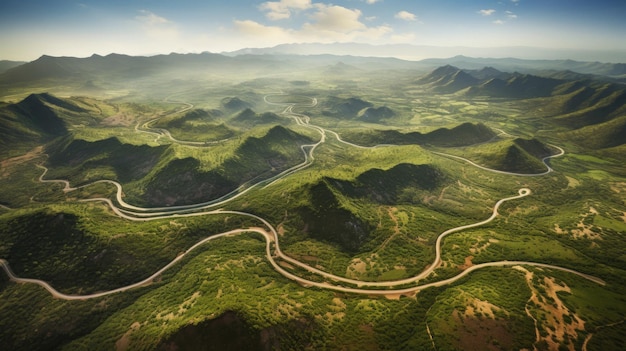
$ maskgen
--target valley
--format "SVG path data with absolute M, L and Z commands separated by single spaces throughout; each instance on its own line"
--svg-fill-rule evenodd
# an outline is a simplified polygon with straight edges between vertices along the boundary
M 0 280 L 3 338 L 12 349 L 168 349 L 202 341 L 201 333 L 219 334 L 224 326 L 237 334 L 222 341 L 226 347 L 248 339 L 250 350 L 279 344 L 286 349 L 609 349 L 623 341 L 626 213 L 625 124 L 626 89 L 618 76 L 588 76 L 532 70 L 512 73 L 493 68 L 469 69 L 389 59 L 323 56 L 313 64 L 310 57 L 244 55 L 232 58 L 204 54 L 197 56 L 164 55 L 150 68 L 149 58 L 115 57 L 116 67 L 105 64 L 109 57 L 71 58 L 73 75 L 50 69 L 63 58 L 44 57 L 0 74 L 2 157 L 0 207 L 0 259 L 6 275 Z M 45 76 L 32 78 L 32 65 L 47 67 Z M 114 73 L 122 67 L 136 69 L 132 77 Z M 197 333 L 187 342 L 180 333 Z

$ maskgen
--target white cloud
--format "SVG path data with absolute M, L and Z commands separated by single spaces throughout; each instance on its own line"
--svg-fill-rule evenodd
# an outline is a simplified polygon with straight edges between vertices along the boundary
M 369 4 L 374 4 L 378 2 L 380 2 L 383 0 L 366 0 L 366 3 Z
M 496 12 L 496 10 L 492 9 L 481 9 L 483 10 L 479 10 L 478 13 L 484 16 L 489 16 Z
M 511 2 L 515 4 L 517 6 L 519 4 L 520 0 L 511 0 Z
M 502 20 L 496 20 L 492 22 L 495 24 L 498 25 L 503 25 L 505 22 Z
M 365 20 L 368 21 L 372 21 L 377 19 L 377 17 L 375 16 L 368 16 L 370 17 L 365 17 Z
M 332 5 L 316 4 L 317 11 L 309 16 L 314 22 L 305 24 L 304 27 L 316 30 L 326 31 L 347 32 L 357 30 L 361 30 L 366 28 L 365 24 L 364 24 L 358 20 L 361 15 L 361 11 L 357 9 L 352 10 L 341 6 Z
M 516 19 L 518 16 L 512 12 L 511 11 L 507 11 L 505 12 L 508 18 L 511 19 Z
M 278 26 L 270 26 L 250 20 L 238 20 L 234 22 L 234 28 L 237 33 L 245 36 L 247 40 L 253 41 L 257 45 L 274 45 L 289 42 L 323 42 L 323 43 L 356 41 L 361 40 L 374 40 L 379 39 L 393 32 L 392 28 L 386 25 L 369 27 L 361 21 L 362 12 L 357 9 L 349 9 L 341 6 L 321 4 L 313 4 L 314 11 L 308 15 L 309 20 L 300 27 L 295 29 Z
M 279 0 L 281 1 L 269 2 L 265 2 L 258 6 L 261 11 L 267 11 L 266 17 L 271 20 L 278 20 L 291 18 L 292 10 L 304 10 L 312 8 L 311 0 Z
M 147 10 L 140 10 L 138 15 L 135 18 L 139 23 L 142 29 L 147 36 L 158 40 L 176 40 L 179 36 L 179 32 L 175 24 L 163 17 L 157 15 Z
M 242 21 L 234 21 L 235 29 L 240 33 L 249 36 L 255 36 L 269 38 L 276 41 L 280 42 L 282 41 L 286 42 L 290 42 L 293 35 L 292 31 L 276 26 L 266 26 L 254 21 L 248 20 Z
M 136 16 L 135 18 L 144 24 L 149 25 L 156 25 L 163 24 L 171 22 L 170 21 L 149 11 L 145 10 L 140 10 L 140 15 Z
M 401 12 L 396 13 L 395 18 L 407 21 L 415 21 L 417 18 L 418 17 L 414 14 L 407 11 L 399 11 Z

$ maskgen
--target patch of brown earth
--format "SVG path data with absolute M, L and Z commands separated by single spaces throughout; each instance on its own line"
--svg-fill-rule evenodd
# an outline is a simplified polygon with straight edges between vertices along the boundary
M 458 327 L 456 331 L 455 349 L 462 350 L 506 350 L 511 349 L 514 337 L 508 329 L 506 320 L 501 319 L 483 318 L 478 318 L 471 315 L 463 314 L 455 309 L 453 312 L 453 319 Z
M 362 274 L 366 272 L 367 266 L 366 262 L 358 258 L 354 258 L 350 263 L 346 269 L 346 276 L 350 278 L 357 278 L 361 276 Z
M 472 263 L 472 259 L 475 257 L 470 255 L 470 256 L 465 257 L 465 259 L 464 264 L 457 266 L 460 268 L 458 269 L 464 270 L 468 268 L 469 268 L 475 264 Z
M 568 232 L 560 228 L 559 224 L 555 223 L 554 225 L 554 229 L 553 229 L 556 234 L 565 234 Z
M 484 240 L 482 237 L 478 237 L 476 238 L 477 242 L 472 245 L 469 249 L 470 252 L 474 255 L 478 254 L 487 249 L 491 244 L 491 240 L 487 241 L 489 242 L 484 242 Z
M 580 181 L 574 178 L 567 176 L 566 177 L 568 181 L 568 188 L 574 188 L 580 185 Z
M 123 351 L 127 350 L 130 344 L 130 335 L 141 327 L 141 324 L 138 322 L 134 322 L 130 327 L 130 328 L 121 338 L 117 340 L 115 344 L 116 348 L 116 351 Z
M 557 234 L 571 234 L 573 238 L 578 239 L 598 240 L 602 240 L 601 234 L 593 230 L 595 225 L 591 224 L 585 224 L 585 220 L 590 216 L 594 216 L 600 214 L 594 207 L 590 206 L 588 212 L 580 215 L 580 220 L 574 229 L 569 230 L 561 228 L 557 222 L 554 227 L 553 231 Z
M 9 176 L 12 172 L 12 168 L 17 165 L 34 159 L 43 155 L 43 146 L 38 146 L 23 155 L 7 159 L 0 161 L 0 169 L 1 171 L 0 176 L 3 177 Z
M 124 113 L 118 113 L 118 114 L 107 117 L 101 121 L 101 124 L 107 126 L 128 126 L 132 125 L 135 121 L 135 118 L 131 115 Z
M 386 239 L 383 242 L 379 247 L 377 251 L 381 251 L 385 249 L 385 248 L 391 240 L 393 240 L 396 236 L 400 234 L 400 227 L 398 219 L 395 213 L 399 210 L 398 209 L 394 207 L 390 207 L 387 209 L 387 213 L 390 218 L 394 224 L 392 228 L 393 229 L 393 233 Z
M 369 257 L 363 258 L 356 258 L 352 260 L 346 269 L 346 277 L 353 278 L 357 279 L 363 277 L 363 275 L 367 273 L 368 270 L 375 267 L 379 259 L 379 255 L 373 252 Z
M 619 194 L 620 193 L 626 192 L 626 182 L 611 182 L 610 184 L 609 182 L 610 189 L 614 192 Z
M 487 301 L 482 300 L 475 298 L 468 304 L 465 312 L 466 316 L 470 316 L 475 317 L 477 313 L 489 318 L 494 319 L 496 318 L 494 312 L 499 312 L 501 311 L 508 315 L 508 312 L 497 306 Z
M 544 345 L 548 351 L 556 351 L 564 347 L 570 350 L 574 350 L 576 342 L 579 336 L 577 331 L 585 331 L 585 322 L 573 312 L 568 309 L 558 295 L 557 292 L 571 292 L 570 288 L 564 283 L 562 285 L 557 283 L 555 279 L 551 277 L 544 277 L 543 280 L 534 280 L 534 273 L 520 266 L 516 266 L 515 268 L 525 273 L 525 277 L 528 285 L 531 291 L 531 296 L 525 308 L 527 315 L 535 321 L 536 339 L 534 345 L 537 350 L 537 345 Z
M 341 299 L 336 297 L 332 299 L 332 304 L 327 306 L 328 311 L 324 315 L 319 317 L 324 319 L 332 325 L 335 321 L 343 321 L 346 315 L 345 311 L 346 309 L 346 305 Z
M 513 209 L 509 211 L 509 215 L 513 216 L 516 215 L 520 215 L 525 216 L 530 214 L 539 210 L 539 208 L 540 207 L 532 205 L 534 206 L 525 207 L 521 207 L 517 206 Z

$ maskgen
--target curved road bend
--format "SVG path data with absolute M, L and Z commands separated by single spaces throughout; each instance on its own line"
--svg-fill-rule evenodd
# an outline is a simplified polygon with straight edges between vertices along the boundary
M 255 232 L 263 235 L 266 241 L 266 255 L 273 268 L 282 275 L 305 286 L 311 286 L 345 292 L 374 295 L 401 294 L 410 294 L 427 288 L 450 284 L 462 278 L 475 270 L 488 267 L 519 265 L 527 265 L 559 270 L 575 274 L 599 284 L 604 285 L 604 281 L 596 277 L 565 268 L 541 263 L 522 261 L 504 261 L 484 263 L 473 266 L 465 270 L 456 276 L 443 280 L 419 286 L 402 289 L 388 290 L 384 289 L 374 290 L 344 287 L 330 284 L 326 282 L 316 282 L 294 275 L 278 265 L 271 253 L 271 243 L 274 242 L 276 256 L 298 265 L 313 273 L 317 273 L 332 280 L 339 280 L 359 286 L 368 285 L 384 287 L 390 287 L 410 283 L 428 275 L 440 264 L 441 240 L 444 236 L 457 231 L 478 226 L 487 223 L 497 216 L 497 210 L 502 202 L 526 196 L 530 193 L 528 189 L 520 189 L 518 196 L 502 199 L 496 203 L 491 217 L 484 221 L 451 229 L 441 234 L 437 241 L 437 257 L 433 265 L 416 277 L 394 281 L 370 283 L 342 278 L 320 271 L 291 258 L 280 251 L 277 234 L 274 228 L 264 219 L 258 216 L 244 212 L 217 210 L 211 212 L 164 216 L 161 218 L 198 216 L 203 215 L 225 213 L 244 215 L 258 219 L 270 229 L 271 233 L 261 228 L 237 229 L 207 237 L 195 244 L 158 271 L 142 281 L 112 290 L 86 295 L 71 295 L 60 293 L 46 282 L 39 279 L 19 278 L 11 271 L 7 261 L 0 258 L 0 263 L 11 280 L 20 283 L 32 283 L 42 286 L 51 293 L 54 297 L 69 300 L 80 300 L 96 298 L 151 284 L 153 280 L 182 259 L 185 255 L 211 240 L 226 236 L 247 232 Z M 150 219 L 128 217 L 122 213 L 117 213 L 125 218 L 137 221 L 148 220 Z M 97 199 L 109 202 L 109 205 L 113 206 L 109 199 Z
M 345 287 L 311 281 L 292 274 L 278 265 L 271 254 L 272 236 L 264 230 L 257 228 L 249 228 L 247 229 L 237 229 L 208 237 L 195 244 L 151 276 L 139 282 L 108 291 L 85 295 L 70 295 L 59 292 L 43 280 L 16 277 L 11 270 L 6 260 L 0 258 L 0 264 L 11 280 L 17 283 L 31 283 L 41 286 L 51 293 L 53 297 L 66 300 L 84 300 L 102 297 L 151 284 L 156 278 L 183 258 L 191 251 L 211 240 L 226 236 L 247 232 L 254 232 L 262 234 L 266 240 L 266 255 L 273 268 L 282 275 L 307 287 L 313 286 L 342 292 L 372 295 L 382 295 L 411 294 L 432 287 L 437 287 L 453 283 L 476 270 L 488 267 L 526 265 L 563 271 L 577 275 L 601 285 L 606 285 L 602 279 L 565 268 L 541 263 L 522 261 L 506 261 L 492 262 L 475 265 L 465 270 L 459 274 L 451 278 L 419 286 L 402 289 L 380 290 L 373 290 Z M 388 286 L 395 286 L 395 282 L 387 282 Z

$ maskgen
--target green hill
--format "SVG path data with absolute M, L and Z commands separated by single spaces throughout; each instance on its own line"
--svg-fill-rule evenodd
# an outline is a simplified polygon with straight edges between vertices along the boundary
M 353 181 L 349 182 L 337 180 L 329 179 L 328 182 L 347 195 L 354 198 L 365 198 L 371 201 L 382 204 L 414 203 L 419 201 L 414 198 L 415 193 L 409 190 L 414 190 L 418 189 L 427 191 L 431 191 L 437 188 L 443 184 L 447 178 L 442 171 L 430 165 L 419 165 L 403 163 L 395 166 L 387 170 L 383 170 L 375 168 L 367 171 L 361 174 Z
M 349 119 L 357 117 L 360 111 L 366 108 L 373 107 L 371 103 L 355 97 L 347 98 L 342 98 L 331 96 L 330 95 L 323 104 L 322 109 L 322 114 L 326 116 L 335 117 L 345 119 Z
M 453 152 L 467 158 L 483 166 L 502 171 L 526 174 L 540 173 L 546 171 L 546 167 L 541 160 L 545 157 L 555 153 L 552 149 L 543 143 L 535 139 L 527 139 L 518 138 L 514 139 L 507 139 L 495 142 L 472 146 L 463 149 L 462 152 Z
M 15 273 L 21 276 L 35 277 L 48 281 L 56 288 L 67 293 L 81 294 L 111 289 L 135 282 L 147 272 L 162 266 L 176 254 L 177 248 L 163 247 L 163 239 L 156 240 L 150 235 L 133 236 L 134 244 L 130 241 L 126 233 L 115 239 L 109 234 L 102 236 L 93 229 L 93 221 L 99 222 L 99 231 L 119 231 L 112 222 L 120 225 L 119 219 L 107 218 L 102 222 L 96 217 L 87 217 L 84 210 L 78 214 L 71 210 L 58 211 L 42 209 L 35 209 L 5 216 L 4 221 L 0 222 L 0 256 L 8 260 Z
M 285 119 L 276 114 L 271 112 L 267 112 L 259 114 L 249 108 L 247 108 L 237 114 L 228 121 L 234 125 L 251 127 L 256 125 L 271 124 L 280 124 Z
M 504 98 L 530 98 L 551 96 L 556 88 L 566 82 L 562 80 L 537 76 L 528 74 L 514 74 L 511 78 L 507 79 L 493 78 L 481 84 L 470 87 L 465 93 L 469 96 L 486 96 Z
M 488 141 L 494 138 L 497 135 L 489 128 L 481 123 L 474 124 L 470 123 L 464 123 L 451 129 L 445 128 L 441 128 L 425 134 L 418 132 L 403 133 L 397 130 L 372 130 L 357 132 L 347 132 L 341 136 L 348 141 L 365 146 L 371 146 L 383 144 L 389 144 L 406 145 L 410 144 L 427 145 L 442 147 L 454 147 L 471 145 Z
M 254 179 L 258 181 L 267 178 L 303 161 L 303 156 L 300 145 L 312 142 L 308 138 L 280 126 L 275 126 L 267 131 L 263 137 L 249 137 L 235 150 L 234 154 L 217 167 L 210 170 L 203 170 L 199 161 L 193 158 L 176 159 L 169 162 L 146 179 L 141 182 L 145 184 L 141 188 L 146 190 L 139 197 L 149 204 L 163 204 L 172 205 L 189 204 L 208 201 L 223 196 L 234 190 L 239 186 Z
M 20 61 L 0 60 L 0 74 L 8 70 L 26 63 L 27 62 Z
M 45 94 L 32 94 L 18 103 L 5 106 L 0 109 L 0 144 L 2 151 L 0 155 L 9 153 L 11 149 L 18 149 L 29 148 L 36 144 L 45 142 L 62 135 L 67 134 L 67 123 L 59 116 L 63 111 L 70 112 L 82 112 L 82 109 L 68 102 L 44 93 Z
M 609 121 L 613 118 L 620 116 L 626 115 L 626 89 L 616 89 L 611 86 L 605 86 L 596 89 L 588 88 L 583 88 L 567 97 L 566 101 L 563 104 L 565 113 L 556 116 L 553 121 L 561 125 L 574 129 L 580 128 Z
M 196 159 L 189 157 L 181 159 L 174 159 L 161 168 L 147 181 L 144 192 L 139 196 L 149 205 L 177 205 L 198 203 L 207 201 L 224 195 L 235 189 L 238 185 L 238 183 L 230 181 L 220 172 L 215 170 L 207 171 L 202 171 L 200 162 Z
M 248 108 L 252 108 L 253 106 L 252 104 L 241 99 L 237 97 L 229 97 L 231 98 L 226 98 L 222 99 L 221 103 L 224 108 L 231 111 L 240 111 Z
M 169 131 L 173 137 L 179 140 L 192 141 L 210 141 L 223 140 L 234 136 L 237 133 L 220 121 L 223 116 L 223 112 L 219 110 L 215 110 L 193 109 L 182 115 L 177 114 L 161 118 L 151 125 L 151 127 L 165 129 Z
M 420 165 L 401 163 L 387 170 L 377 169 L 371 169 L 359 175 L 353 180 L 342 180 L 331 178 L 325 178 L 308 188 L 310 200 L 310 205 L 299 209 L 311 236 L 318 239 L 338 244 L 344 251 L 354 253 L 365 243 L 373 227 L 367 220 L 360 217 L 357 210 L 349 205 L 362 201 L 388 205 L 407 204 L 420 204 L 425 193 L 432 191 L 446 183 L 448 178 L 442 171 L 430 165 Z
M 377 108 L 373 107 L 369 107 L 362 110 L 357 114 L 358 118 L 363 121 L 366 122 L 376 123 L 382 120 L 390 118 L 395 116 L 395 112 L 386 106 L 382 106 Z
M 46 151 L 49 155 L 48 165 L 55 176 L 63 178 L 68 178 L 74 182 L 81 183 L 101 179 L 115 179 L 123 183 L 134 181 L 146 176 L 165 154 L 168 146 L 151 147 L 143 144 L 139 146 L 121 143 L 117 138 L 112 138 L 91 142 L 70 137 L 69 136 L 47 146 Z
M 480 80 L 458 68 L 450 65 L 445 65 L 434 70 L 425 76 L 417 80 L 416 83 L 428 86 L 430 90 L 440 93 L 453 93 L 477 84 L 481 81 Z
M 626 115 L 625 115 L 606 122 L 598 124 L 591 125 L 572 131 L 564 133 L 564 136 L 568 139 L 582 146 L 595 149 L 602 149 L 625 145 L 626 143 Z
M 310 198 L 310 207 L 303 207 L 298 210 L 306 224 L 309 235 L 316 239 L 337 244 L 345 251 L 351 253 L 356 253 L 359 249 L 366 241 L 372 229 L 371 225 L 351 211 L 342 206 L 341 195 L 326 181 L 323 181 L 311 186 L 308 191 Z

